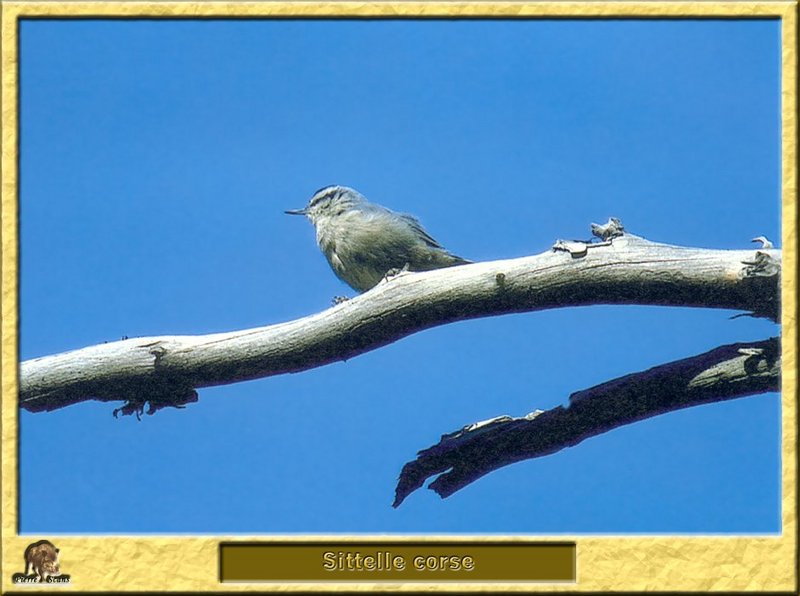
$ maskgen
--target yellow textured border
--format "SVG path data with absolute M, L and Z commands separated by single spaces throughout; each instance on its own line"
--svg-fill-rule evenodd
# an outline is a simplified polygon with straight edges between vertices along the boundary
M 389 17 L 439 16 L 548 17 L 770 17 L 782 19 L 782 245 L 783 249 L 782 382 L 782 535 L 758 537 L 577 537 L 579 582 L 574 585 L 541 585 L 513 584 L 501 586 L 507 591 L 797 591 L 796 562 L 797 531 L 796 404 L 796 320 L 797 299 L 796 172 L 797 5 L 794 1 L 778 2 L 279 2 L 10 2 L 1 4 L 2 16 L 2 213 L 0 240 L 2 247 L 2 338 L 2 415 L 2 491 L 0 498 L 2 549 L 0 591 L 22 590 L 10 583 L 11 574 L 20 570 L 23 550 L 33 540 L 17 535 L 17 279 L 18 264 L 17 191 L 17 24 L 19 17 L 35 16 L 50 17 L 213 17 L 222 16 L 267 17 L 356 16 Z M 308 585 L 218 584 L 218 542 L 224 539 L 272 539 L 258 536 L 180 537 L 58 537 L 63 569 L 72 576 L 72 586 L 61 590 L 100 591 L 368 591 L 379 586 L 364 584 Z M 392 591 L 438 591 L 465 592 L 497 590 L 501 585 L 469 585 L 381 584 Z M 24 590 L 37 591 L 54 588 L 24 586 Z M 574 539 L 558 535 L 557 541 Z M 308 541 L 309 536 L 289 539 Z M 413 541 L 436 540 L 432 536 Z M 336 535 L 328 539 L 348 540 Z M 500 540 L 480 537 L 480 541 Z

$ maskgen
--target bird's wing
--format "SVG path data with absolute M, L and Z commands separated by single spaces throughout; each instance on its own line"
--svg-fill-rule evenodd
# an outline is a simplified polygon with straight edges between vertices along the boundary
M 409 224 L 416 233 L 431 247 L 445 250 L 435 239 L 431 237 L 423 227 L 417 218 L 408 214 L 397 213 L 396 215 Z

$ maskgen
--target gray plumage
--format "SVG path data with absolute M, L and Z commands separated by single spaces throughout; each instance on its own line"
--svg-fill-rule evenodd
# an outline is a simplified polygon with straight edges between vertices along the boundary
M 378 284 L 388 272 L 406 267 L 411 271 L 424 271 L 464 264 L 472 262 L 450 253 L 427 233 L 416 218 L 410 215 L 396 213 L 384 207 L 370 202 L 354 189 L 343 186 L 329 186 L 316 191 L 304 209 L 287 211 L 287 214 L 307 216 L 315 226 L 317 243 L 337 276 L 357 291 L 364 292 Z

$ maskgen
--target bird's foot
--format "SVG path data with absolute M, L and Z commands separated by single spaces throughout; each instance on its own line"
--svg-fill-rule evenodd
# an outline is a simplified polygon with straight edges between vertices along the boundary
M 334 296 L 331 301 L 333 307 L 348 301 L 349 299 L 348 297 L 344 296 Z
M 406 263 L 402 268 L 393 268 L 388 270 L 385 274 L 382 280 L 382 283 L 401 275 L 402 274 L 410 271 L 410 264 Z

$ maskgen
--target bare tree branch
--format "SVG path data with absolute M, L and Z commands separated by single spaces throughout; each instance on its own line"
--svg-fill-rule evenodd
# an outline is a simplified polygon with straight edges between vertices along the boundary
M 588 438 L 640 420 L 687 407 L 737 398 L 779 389 L 780 363 L 780 342 L 776 337 L 765 341 L 725 345 L 703 354 L 619 378 L 571 395 L 568 407 L 559 406 L 547 411 L 538 410 L 522 418 L 501 417 L 468 426 L 457 432 L 443 436 L 438 444 L 420 452 L 416 460 L 408 463 L 402 469 L 396 490 L 394 508 L 432 476 L 439 475 L 428 487 L 444 498 L 496 469 L 520 461 L 548 455 L 577 444 Z
M 198 336 L 165 336 L 127 339 L 22 362 L 20 369 L 19 407 L 32 412 L 48 411 L 90 399 L 105 401 L 126 400 L 126 405 L 115 412 L 140 414 L 149 401 L 149 414 L 165 406 L 179 407 L 198 398 L 195 389 L 304 370 L 350 358 L 393 342 L 415 332 L 459 320 L 510 313 L 595 304 L 640 304 L 738 309 L 777 321 L 779 296 L 780 249 L 718 250 L 679 247 L 655 243 L 623 232 L 616 219 L 594 230 L 603 242 L 558 241 L 551 250 L 536 256 L 472 264 L 420 273 L 405 273 L 381 283 L 370 291 L 320 313 L 285 323 L 241 331 Z

